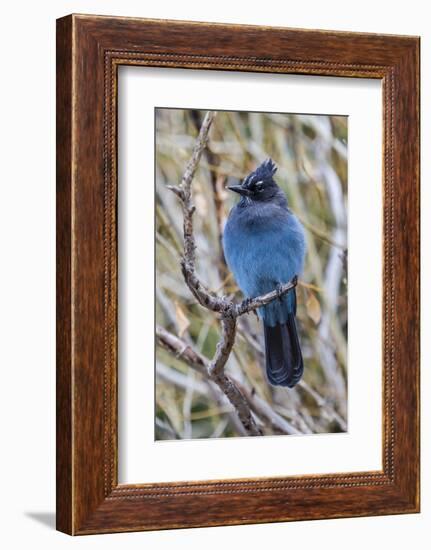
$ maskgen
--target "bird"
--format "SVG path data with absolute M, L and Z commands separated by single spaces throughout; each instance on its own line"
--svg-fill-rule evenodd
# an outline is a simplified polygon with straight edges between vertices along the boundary
M 240 195 L 240 200 L 230 211 L 224 228 L 222 242 L 226 262 L 238 286 L 248 300 L 281 288 L 282 285 L 295 280 L 302 274 L 306 252 L 306 243 L 304 230 L 301 223 L 288 206 L 287 196 L 273 178 L 278 168 L 272 159 L 268 158 L 238 184 L 227 186 L 230 190 Z M 266 369 L 267 379 L 271 385 L 293 388 L 302 377 L 304 368 L 296 320 L 296 284 L 295 287 L 266 305 L 257 309 L 258 317 L 262 320 L 264 329 Z

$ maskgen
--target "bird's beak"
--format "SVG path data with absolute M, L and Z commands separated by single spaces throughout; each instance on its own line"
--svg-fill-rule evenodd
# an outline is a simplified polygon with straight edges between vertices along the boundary
M 243 185 L 232 185 L 228 186 L 228 189 L 237 193 L 241 195 L 246 196 L 250 195 L 250 191 L 242 186 Z

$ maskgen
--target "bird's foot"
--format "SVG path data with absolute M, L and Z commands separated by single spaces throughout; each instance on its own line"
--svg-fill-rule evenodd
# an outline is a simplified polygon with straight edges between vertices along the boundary
M 282 301 L 283 295 L 283 285 L 282 283 L 278 283 L 275 288 L 277 295 L 277 299 L 281 301 Z
M 248 297 L 243 300 L 243 306 L 244 304 L 245 308 L 248 308 L 249 307 L 253 300 L 253 298 L 249 297 Z M 250 313 L 249 311 L 248 313 Z
M 281 301 L 283 297 L 286 292 L 283 292 L 283 287 L 285 286 L 281 283 L 277 283 L 275 289 L 277 293 L 277 298 Z M 298 278 L 298 276 L 296 275 L 291 279 L 290 283 L 293 287 L 293 288 L 297 286 Z
M 248 297 L 244 299 L 242 303 L 245 307 L 247 309 L 253 301 L 255 299 L 251 297 Z M 258 320 L 259 318 L 258 314 L 255 308 L 252 310 L 247 312 L 247 314 L 249 314 L 251 313 L 255 315 Z

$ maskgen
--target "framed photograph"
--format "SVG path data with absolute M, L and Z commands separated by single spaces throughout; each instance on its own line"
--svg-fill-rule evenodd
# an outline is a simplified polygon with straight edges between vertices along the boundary
M 108 17 L 72 15 L 57 20 L 57 528 L 70 535 L 419 512 L 419 37 Z

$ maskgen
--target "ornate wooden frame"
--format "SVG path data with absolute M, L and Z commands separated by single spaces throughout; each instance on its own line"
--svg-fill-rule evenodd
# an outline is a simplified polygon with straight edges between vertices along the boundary
M 419 38 L 414 37 L 123 18 L 73 15 L 57 20 L 57 529 L 70 534 L 78 534 L 296 520 L 418 512 L 419 504 Z M 196 482 L 119 485 L 117 478 L 117 292 L 116 215 L 117 175 L 116 94 L 118 65 L 127 65 L 339 76 L 381 79 L 383 84 L 384 118 L 384 171 L 383 384 L 383 470 L 342 474 Z

